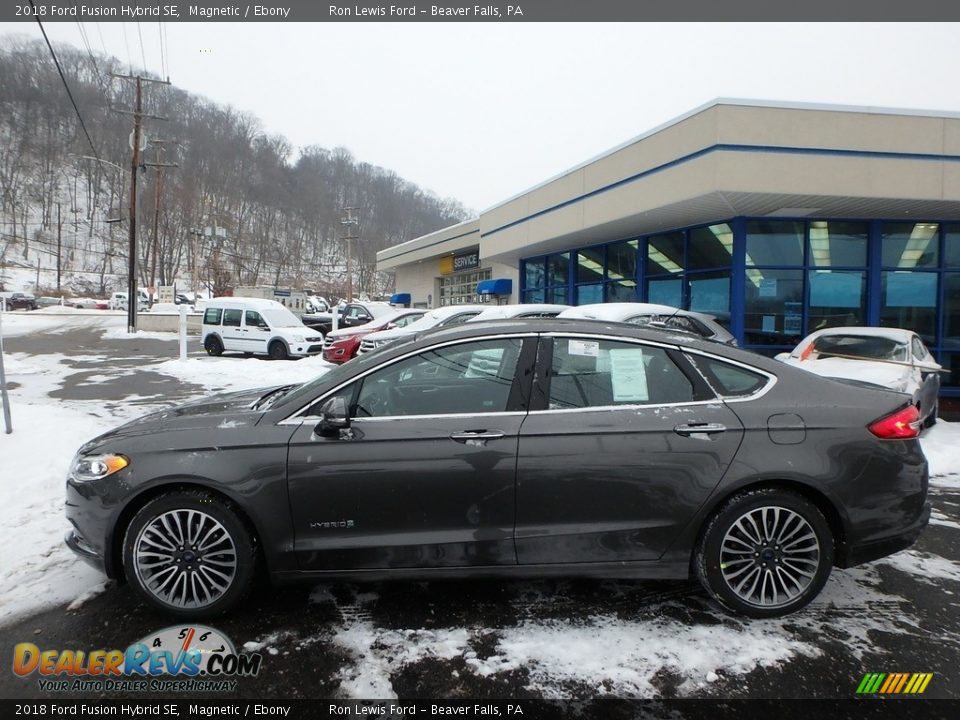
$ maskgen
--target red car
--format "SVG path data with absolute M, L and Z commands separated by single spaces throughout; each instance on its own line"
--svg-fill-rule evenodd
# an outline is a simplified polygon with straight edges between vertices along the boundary
M 360 326 L 344 328 L 329 332 L 325 337 L 322 354 L 327 363 L 342 364 L 355 357 L 363 336 L 370 333 L 392 328 L 405 326 L 419 319 L 427 311 L 423 309 L 401 309 Z

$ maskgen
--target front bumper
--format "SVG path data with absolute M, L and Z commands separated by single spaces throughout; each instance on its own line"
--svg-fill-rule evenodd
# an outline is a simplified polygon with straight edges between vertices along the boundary
M 926 501 L 922 512 L 916 521 L 909 527 L 894 535 L 858 545 L 854 545 L 847 547 L 838 559 L 837 566 L 845 568 L 870 562 L 888 556 L 905 549 L 914 544 L 928 523 L 931 512 L 931 501 Z
M 64 540 L 67 547 L 75 553 L 78 557 L 91 566 L 102 573 L 106 574 L 104 558 L 89 545 L 76 529 L 72 529 L 66 533 Z

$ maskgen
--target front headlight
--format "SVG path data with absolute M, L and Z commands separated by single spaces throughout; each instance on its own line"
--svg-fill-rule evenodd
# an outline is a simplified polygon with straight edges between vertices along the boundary
M 293 341 L 297 343 L 301 343 L 305 342 L 305 337 L 302 335 L 293 335 L 292 337 Z
M 103 455 L 79 456 L 75 458 L 70 474 L 75 479 L 79 481 L 90 481 L 102 479 L 123 469 L 130 464 L 129 460 L 122 455 L 107 454 Z

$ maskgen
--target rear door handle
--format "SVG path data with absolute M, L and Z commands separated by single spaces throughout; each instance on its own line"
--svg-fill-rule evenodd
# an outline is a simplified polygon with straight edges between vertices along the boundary
M 451 439 L 461 443 L 465 443 L 469 440 L 484 440 L 498 439 L 504 437 L 505 433 L 501 431 L 491 430 L 493 431 L 479 430 L 477 431 L 467 431 L 457 432 L 450 435 Z
M 674 430 L 677 434 L 688 437 L 694 434 L 718 434 L 726 431 L 726 426 L 719 423 L 691 423 L 689 424 L 682 424 L 675 427 Z

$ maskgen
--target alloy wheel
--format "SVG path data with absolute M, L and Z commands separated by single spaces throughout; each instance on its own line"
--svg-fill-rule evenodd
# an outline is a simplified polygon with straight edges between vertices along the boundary
M 160 601 L 176 608 L 203 608 L 217 601 L 230 589 L 237 574 L 237 550 L 233 539 L 225 527 L 214 517 L 202 511 L 184 508 L 164 512 L 146 523 L 137 535 L 133 549 L 135 571 L 142 587 Z
M 790 603 L 803 593 L 814 580 L 821 562 L 821 548 L 814 529 L 808 520 L 793 510 L 778 506 L 762 506 L 744 513 L 732 523 L 723 538 L 720 549 L 720 567 L 724 581 L 730 589 L 741 601 L 757 607 L 772 608 Z

